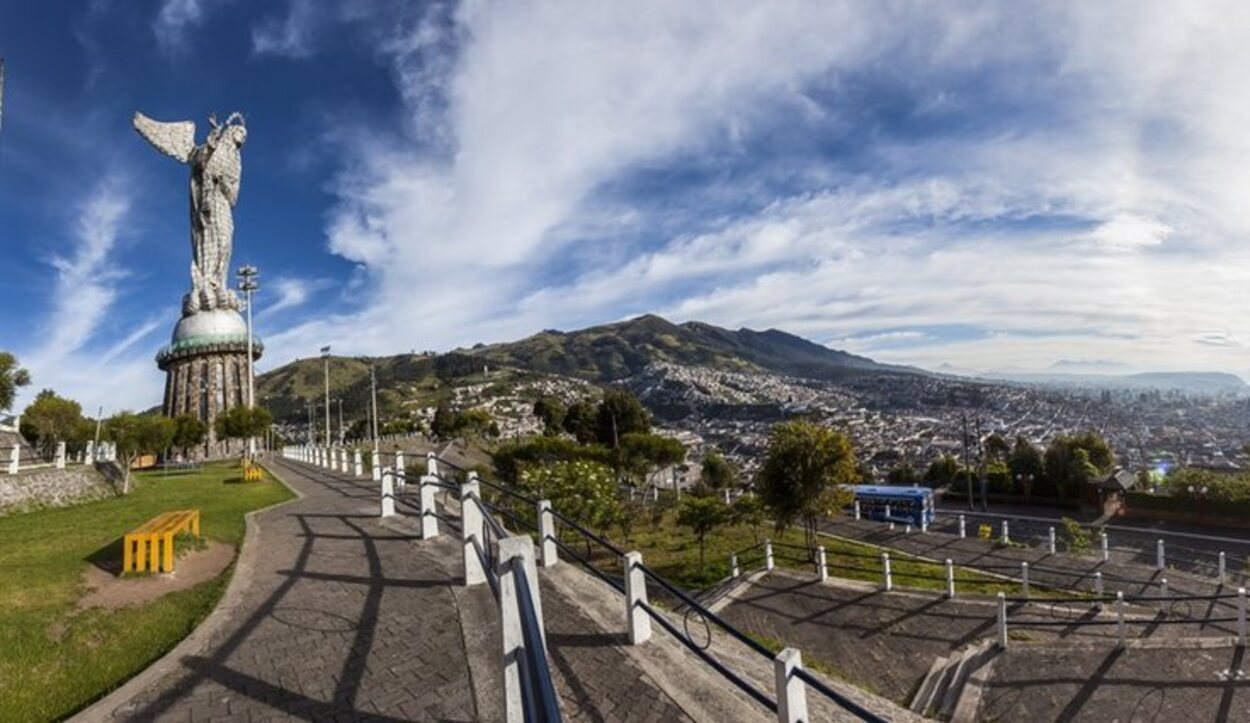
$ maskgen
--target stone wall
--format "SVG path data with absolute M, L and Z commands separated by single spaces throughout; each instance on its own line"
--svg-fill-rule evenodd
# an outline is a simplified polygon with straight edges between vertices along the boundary
M 113 495 L 115 490 L 95 468 L 84 465 L 76 465 L 61 469 L 44 469 L 22 472 L 16 475 L 0 475 L 0 515 L 24 512 L 45 507 L 58 507 L 76 504 Z

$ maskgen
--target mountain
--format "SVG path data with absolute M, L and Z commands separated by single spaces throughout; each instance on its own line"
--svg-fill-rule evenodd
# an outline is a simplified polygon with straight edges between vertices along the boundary
M 1186 394 L 1206 396 L 1233 395 L 1250 395 L 1250 387 L 1237 375 L 1219 372 L 1153 372 L 1121 375 L 1033 372 L 986 373 L 979 378 L 1003 382 L 1067 389 L 1180 392 Z
M 655 362 L 739 372 L 763 371 L 819 379 L 839 378 L 857 373 L 926 373 L 916 369 L 880 364 L 870 359 L 831 349 L 777 329 L 761 331 L 742 329 L 733 331 L 701 322 L 675 324 L 655 315 L 644 315 L 630 320 L 569 332 L 548 330 L 516 342 L 478 346 L 463 352 L 495 365 L 521 368 L 533 371 L 577 377 L 598 382 L 612 382 L 636 375 Z

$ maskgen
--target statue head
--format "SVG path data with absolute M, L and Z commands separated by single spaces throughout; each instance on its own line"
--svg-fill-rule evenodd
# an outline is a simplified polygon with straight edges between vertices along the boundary
M 209 116 L 210 129 L 207 140 L 210 145 L 215 145 L 223 139 L 233 144 L 236 148 L 242 146 L 246 142 L 247 134 L 244 117 L 241 113 L 234 112 L 227 119 L 224 124 L 219 124 L 214 113 Z

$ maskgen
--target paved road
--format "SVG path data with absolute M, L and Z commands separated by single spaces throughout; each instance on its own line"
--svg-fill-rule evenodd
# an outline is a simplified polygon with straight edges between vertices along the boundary
M 450 589 L 457 577 L 447 552 L 453 544 L 414 546 L 412 537 L 380 526 L 372 483 L 278 460 L 274 470 L 304 498 L 259 515 L 257 539 L 248 542 L 261 550 L 244 597 L 204 654 L 182 658 L 176 670 L 115 714 L 117 719 L 187 721 L 216 720 L 424 720 L 471 721 L 476 717 L 457 609 Z

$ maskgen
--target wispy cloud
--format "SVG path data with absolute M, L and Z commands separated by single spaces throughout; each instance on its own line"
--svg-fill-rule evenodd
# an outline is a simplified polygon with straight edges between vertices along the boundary
M 201 23 L 213 7 L 229 0 L 161 0 L 157 15 L 152 25 L 158 44 L 163 51 L 174 53 L 183 51 L 187 32 Z
M 296 59 L 309 57 L 313 53 L 314 33 L 318 20 L 318 5 L 311 0 L 290 0 L 285 17 L 271 16 L 253 27 L 251 33 L 253 52 Z

